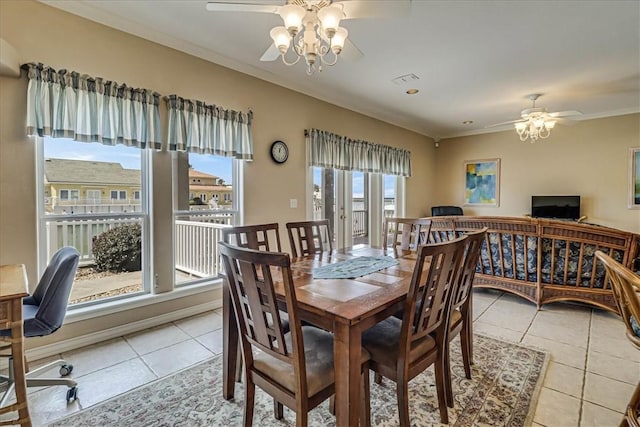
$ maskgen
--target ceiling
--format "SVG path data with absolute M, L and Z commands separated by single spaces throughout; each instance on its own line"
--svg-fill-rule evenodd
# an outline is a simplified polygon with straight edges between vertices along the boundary
M 494 124 L 519 118 L 520 110 L 532 106 L 526 95 L 533 93 L 543 94 L 536 104 L 551 111 L 580 110 L 586 119 L 640 112 L 640 1 L 522 1 L 437 1 L 413 0 L 405 16 L 347 20 L 340 24 L 349 30 L 349 38 L 363 54 L 359 57 L 346 48 L 337 64 L 311 76 L 307 75 L 303 63 L 288 68 L 281 61 L 265 62 L 258 60 L 271 43 L 268 31 L 282 22 L 278 15 L 267 13 L 230 12 L 207 12 L 206 1 L 102 0 L 55 0 L 44 3 L 265 80 L 438 139 L 501 130 L 509 127 L 486 127 Z M 393 83 L 393 78 L 413 73 L 420 79 L 404 86 Z M 284 0 L 251 0 L 255 3 L 283 4 Z M 409 0 L 366 0 L 372 3 L 387 1 L 402 3 Z M 408 88 L 420 89 L 418 94 L 406 95 Z

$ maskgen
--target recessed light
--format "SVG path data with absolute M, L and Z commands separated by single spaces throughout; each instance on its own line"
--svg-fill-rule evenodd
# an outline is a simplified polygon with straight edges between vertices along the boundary
M 473 123 L 473 121 L 471 120 L 465 120 L 467 121 L 463 121 L 462 124 L 464 125 L 468 125 Z
M 410 89 L 405 92 L 410 95 L 416 94 L 420 91 L 417 89 Z

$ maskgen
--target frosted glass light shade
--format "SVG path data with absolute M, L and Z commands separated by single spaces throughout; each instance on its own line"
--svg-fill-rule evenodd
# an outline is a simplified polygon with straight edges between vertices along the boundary
M 300 28 L 302 24 L 302 20 L 304 17 L 306 12 L 304 8 L 300 6 L 292 4 L 286 4 L 288 5 L 281 6 L 279 10 L 279 14 L 283 20 L 285 28 L 290 32 L 294 31 L 295 33 Z

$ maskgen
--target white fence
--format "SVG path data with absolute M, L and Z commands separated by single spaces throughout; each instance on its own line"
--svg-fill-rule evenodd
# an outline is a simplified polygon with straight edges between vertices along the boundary
M 204 214 L 184 215 L 175 220 L 175 268 L 196 277 L 216 277 L 220 269 L 220 261 L 218 251 L 218 243 L 222 237 L 221 232 L 222 228 L 229 227 L 233 221 L 234 213 L 202 213 Z M 50 219 L 46 222 L 47 238 L 47 260 L 60 248 L 64 246 L 74 246 L 80 254 L 80 261 L 82 265 L 88 265 L 94 262 L 93 249 L 93 239 L 97 236 L 108 230 L 127 224 L 141 223 L 142 218 L 138 217 L 116 218 L 100 218 L 93 217 L 89 218 Z
M 175 259 L 176 269 L 200 277 L 204 277 L 217 276 L 221 268 L 218 247 L 218 242 L 222 240 L 222 229 L 231 226 L 226 223 L 205 222 L 188 220 L 175 220 Z

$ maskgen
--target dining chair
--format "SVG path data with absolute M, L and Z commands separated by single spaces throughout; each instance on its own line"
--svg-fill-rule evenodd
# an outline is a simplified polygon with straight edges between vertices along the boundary
M 431 220 L 424 218 L 403 218 L 391 217 L 384 220 L 383 235 L 383 246 L 385 253 L 392 246 L 394 253 L 398 250 L 407 251 L 409 250 L 416 251 L 419 245 L 428 243 L 429 233 L 431 225 Z
M 458 286 L 452 291 L 449 320 L 449 330 L 447 336 L 447 353 L 449 353 L 449 344 L 459 333 L 460 337 L 463 363 L 466 378 L 471 380 L 471 366 L 473 362 L 473 331 L 472 302 L 472 288 L 481 248 L 484 242 L 488 228 L 483 229 L 466 234 L 464 256 L 458 276 Z M 448 362 L 445 371 L 447 378 L 447 402 L 449 407 L 453 407 L 453 396 L 451 378 L 451 368 Z M 450 362 L 450 357 L 446 357 L 446 361 Z
M 408 293 L 404 303 L 404 315 L 402 319 L 393 316 L 384 320 L 362 333 L 362 346 L 370 352 L 370 368 L 377 373 L 396 382 L 396 390 L 399 412 L 400 426 L 410 426 L 408 403 L 408 382 L 434 364 L 439 408 L 442 423 L 448 423 L 448 417 L 446 397 L 447 335 L 450 294 L 455 289 L 457 278 L 464 254 L 466 235 L 449 242 L 420 246 L 417 252 L 417 257 Z
M 311 255 L 324 252 L 332 252 L 333 248 L 332 241 L 332 234 L 329 220 L 325 219 L 307 221 L 286 223 L 291 249 L 292 257 Z
M 279 230 L 279 226 L 276 222 L 267 224 L 236 226 L 222 229 L 222 240 L 235 246 L 258 250 L 278 252 L 282 252 Z
M 256 385 L 273 397 L 276 419 L 283 419 L 283 404 L 296 412 L 296 426 L 307 426 L 308 412 L 335 393 L 333 334 L 312 326 L 302 326 L 290 266 L 290 256 L 285 253 L 264 252 L 236 247 L 220 241 L 219 246 L 223 262 L 239 328 L 245 376 L 244 427 L 252 425 Z M 363 348 L 361 361 L 363 373 L 362 378 L 361 423 L 368 426 L 370 422 L 369 401 L 368 352 Z M 274 286 L 276 281 L 282 286 L 289 319 L 290 331 L 285 333 Z
M 595 255 L 604 265 L 609 283 L 610 283 L 619 313 L 626 328 L 626 335 L 633 345 L 640 350 L 640 277 L 620 263 L 608 255 L 601 251 L 596 251 Z M 639 382 L 627 406 L 625 416 L 620 426 L 640 427 L 640 384 Z
M 282 252 L 279 231 L 279 225 L 275 223 L 264 224 L 237 226 L 222 229 L 222 241 L 240 247 L 264 251 L 269 251 Z M 239 351 L 236 365 L 235 382 L 241 382 L 242 364 L 241 351 Z M 289 329 L 288 317 L 286 313 L 281 312 L 281 318 L 283 321 L 283 327 L 286 333 Z M 222 274 L 222 279 L 227 280 L 224 274 Z

